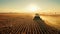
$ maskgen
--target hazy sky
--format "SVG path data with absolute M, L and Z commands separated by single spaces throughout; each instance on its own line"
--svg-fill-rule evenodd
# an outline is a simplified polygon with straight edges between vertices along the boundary
M 41 9 L 36 11 L 45 12 L 58 12 L 59 14 L 60 10 L 60 0 L 0 0 L 0 13 L 3 12 L 24 12 L 28 10 L 25 9 L 27 5 L 28 6 L 30 4 L 34 4 L 38 6 L 38 8 L 39 8 Z

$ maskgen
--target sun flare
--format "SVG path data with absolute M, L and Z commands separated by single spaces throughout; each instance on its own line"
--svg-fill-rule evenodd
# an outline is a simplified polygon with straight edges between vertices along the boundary
M 31 12 L 35 12 L 40 9 L 39 8 L 38 6 L 34 4 L 31 4 L 27 6 L 26 9 L 27 10 Z

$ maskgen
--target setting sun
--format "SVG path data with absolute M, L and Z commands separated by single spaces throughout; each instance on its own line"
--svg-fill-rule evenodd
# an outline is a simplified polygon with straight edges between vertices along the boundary
M 34 4 L 31 4 L 27 6 L 26 9 L 27 10 L 31 12 L 35 12 L 40 9 L 39 8 L 38 6 Z

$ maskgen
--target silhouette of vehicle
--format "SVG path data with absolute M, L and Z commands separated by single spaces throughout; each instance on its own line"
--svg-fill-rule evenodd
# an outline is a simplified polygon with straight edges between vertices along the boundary
M 41 19 L 38 13 L 36 13 L 34 18 L 32 19 L 35 20 L 41 20 Z

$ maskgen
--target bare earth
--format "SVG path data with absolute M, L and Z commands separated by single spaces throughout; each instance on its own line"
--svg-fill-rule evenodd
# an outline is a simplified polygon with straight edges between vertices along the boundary
M 42 20 L 37 21 L 33 20 L 33 17 L 29 14 L 0 14 L 0 34 L 60 34 L 60 31 L 56 29 L 55 28 L 48 25 Z

